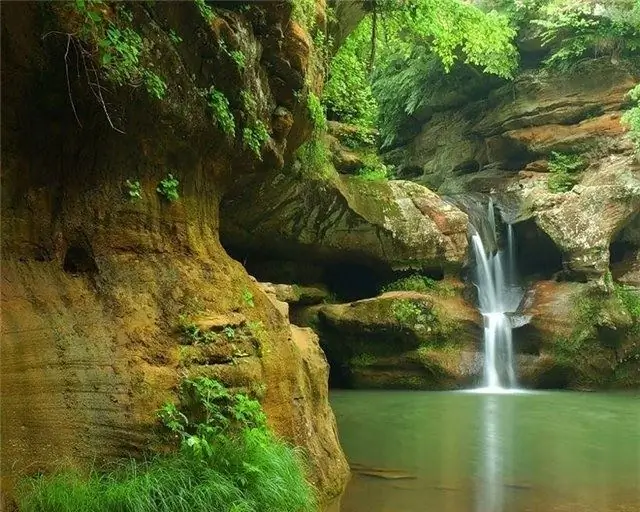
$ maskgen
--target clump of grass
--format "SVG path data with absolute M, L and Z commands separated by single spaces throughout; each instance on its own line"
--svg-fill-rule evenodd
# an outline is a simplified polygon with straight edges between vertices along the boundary
M 205 378 L 183 381 L 181 407 L 167 402 L 158 414 L 165 426 L 180 442 L 180 452 L 171 455 L 159 456 L 144 462 L 131 461 L 109 472 L 94 471 L 87 475 L 69 471 L 50 476 L 33 478 L 22 481 L 17 490 L 19 510 L 26 512 L 247 512 L 260 511 L 302 512 L 318 510 L 312 486 L 305 479 L 303 460 L 299 452 L 277 438 L 267 429 L 265 417 L 259 403 L 244 395 L 231 393 L 218 382 Z

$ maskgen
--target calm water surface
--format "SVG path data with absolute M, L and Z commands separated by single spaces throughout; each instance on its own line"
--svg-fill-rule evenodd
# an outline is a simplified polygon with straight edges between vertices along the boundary
M 341 512 L 640 512 L 640 395 L 552 392 L 505 395 L 491 395 L 445 392 L 333 391 L 331 401 L 337 418 L 341 442 L 350 462 L 365 468 L 380 468 L 403 471 L 387 474 L 411 478 L 389 479 L 355 473 L 342 500 Z

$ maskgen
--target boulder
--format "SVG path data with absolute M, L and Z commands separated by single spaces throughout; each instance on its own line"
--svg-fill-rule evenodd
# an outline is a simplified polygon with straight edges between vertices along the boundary
M 459 270 L 466 259 L 467 239 L 467 215 L 426 188 L 407 181 L 389 181 L 371 182 L 355 177 L 333 175 L 330 179 L 313 179 L 277 174 L 269 181 L 258 186 L 245 188 L 245 194 L 224 200 L 221 210 L 221 231 L 223 244 L 239 252 L 249 251 L 259 252 L 265 256 L 314 262 L 350 262 L 388 270 L 414 268 L 418 269 Z
M 299 319 L 312 325 L 319 331 L 321 344 L 329 359 L 334 384 L 358 388 L 451 389 L 465 386 L 478 377 L 481 370 L 481 357 L 478 353 L 478 345 L 482 338 L 482 321 L 478 312 L 461 298 L 461 288 L 439 285 L 431 292 L 388 292 L 377 297 L 344 304 L 328 304 L 311 307 Z

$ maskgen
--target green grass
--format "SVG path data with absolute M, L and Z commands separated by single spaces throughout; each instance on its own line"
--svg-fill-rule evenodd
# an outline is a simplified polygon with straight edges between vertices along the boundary
M 146 463 L 132 461 L 109 473 L 92 472 L 88 477 L 70 471 L 47 477 L 38 477 L 24 481 L 18 488 L 19 511 L 27 512 L 212 512 L 288 511 L 295 512 L 316 510 L 314 492 L 305 479 L 300 456 L 298 452 L 259 429 L 247 429 L 237 439 L 229 439 L 216 445 L 212 457 L 206 461 L 193 459 L 182 454 L 154 459 Z
M 265 416 L 259 403 L 245 395 L 231 392 L 217 381 L 202 377 L 183 381 L 180 392 L 180 407 L 168 401 L 157 414 L 174 440 L 180 439 L 180 450 L 174 454 L 158 456 L 143 462 L 132 460 L 108 472 L 94 471 L 87 475 L 71 471 L 21 480 L 16 491 L 17 502 L 22 512 L 269 512 L 305 512 L 318 510 L 314 487 L 305 479 L 305 463 L 299 451 L 278 439 L 267 428 Z

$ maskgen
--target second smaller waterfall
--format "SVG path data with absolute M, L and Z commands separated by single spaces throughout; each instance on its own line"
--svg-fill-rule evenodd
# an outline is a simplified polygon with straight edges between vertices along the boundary
M 517 272 L 515 258 L 515 244 L 512 226 L 507 224 L 506 249 L 498 249 L 493 254 L 488 253 L 481 237 L 477 230 L 473 229 L 471 237 L 473 250 L 476 262 L 475 281 L 478 291 L 479 307 L 484 319 L 484 344 L 485 348 L 484 367 L 484 387 L 488 390 L 498 390 L 517 387 L 512 340 L 512 329 L 508 314 L 515 311 L 523 294 L 517 283 Z M 499 247 L 493 203 L 490 201 L 488 209 L 489 234 L 494 237 L 491 243 L 494 247 Z

